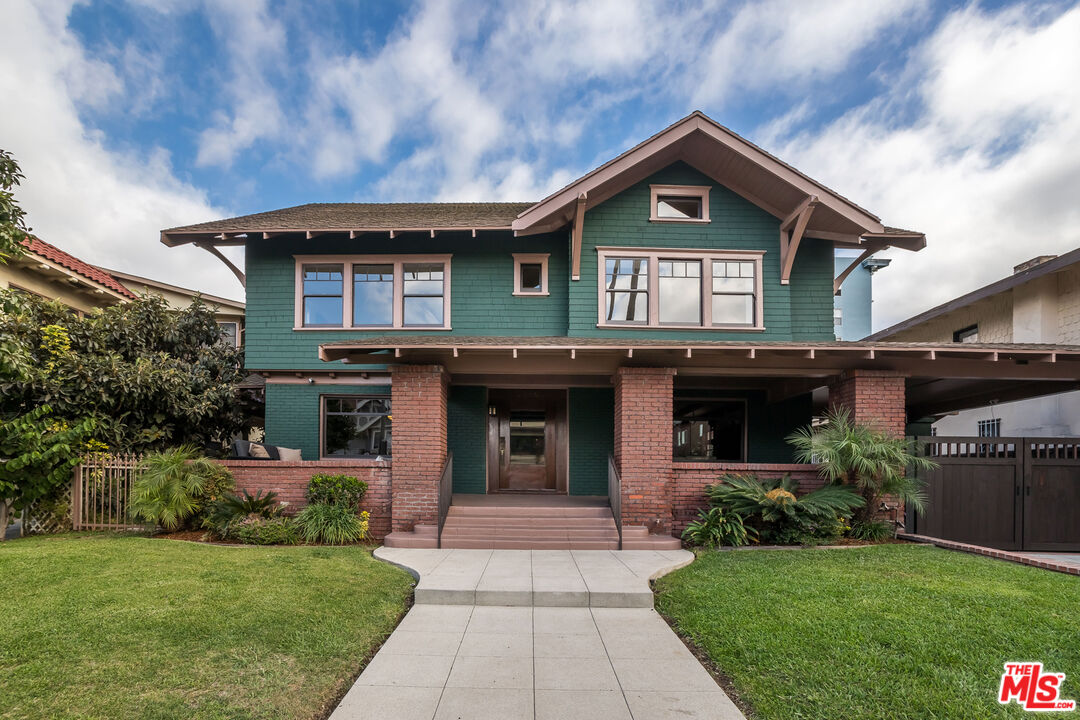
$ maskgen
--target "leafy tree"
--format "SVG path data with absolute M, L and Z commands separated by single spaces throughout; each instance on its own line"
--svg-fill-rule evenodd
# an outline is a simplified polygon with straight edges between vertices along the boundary
M 9 152 L 0 149 L 0 264 L 5 263 L 9 257 L 22 255 L 22 243 L 29 231 L 25 223 L 25 212 L 15 201 L 13 191 L 24 177 L 20 171 L 19 165 Z
M 907 474 L 908 468 L 930 469 L 937 466 L 931 460 L 916 455 L 912 444 L 904 438 L 893 437 L 863 424 L 854 423 L 847 408 L 833 408 L 827 415 L 824 425 L 803 428 L 789 435 L 787 440 L 795 448 L 797 461 L 819 464 L 821 474 L 833 483 L 854 486 L 866 501 L 853 517 L 853 529 L 871 524 L 884 496 L 894 496 L 921 513 L 926 503 L 921 482 Z
M 189 309 L 174 310 L 158 295 L 149 295 L 80 318 L 62 304 L 0 290 L 0 342 L 8 351 L 0 362 L 0 418 L 19 416 L 44 404 L 50 405 L 56 417 L 74 423 L 85 417 L 95 418 L 94 436 L 115 451 L 149 451 L 187 443 L 208 449 L 221 449 L 243 425 L 245 406 L 234 386 L 242 377 L 239 351 L 220 342 L 220 333 L 211 308 L 197 299 Z

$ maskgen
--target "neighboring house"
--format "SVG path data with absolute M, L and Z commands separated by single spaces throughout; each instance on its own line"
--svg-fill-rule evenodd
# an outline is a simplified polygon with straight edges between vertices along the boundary
M 837 340 L 857 341 L 867 337 L 872 332 L 873 274 L 891 264 L 889 259 L 871 257 L 860 261 L 844 280 L 834 299 L 834 322 L 835 336 Z M 838 276 L 846 270 L 859 255 L 858 251 L 838 250 L 834 262 L 834 272 Z
M 10 258 L 6 264 L 0 264 L 0 287 L 56 300 L 71 308 L 73 312 L 83 313 L 134 299 L 135 295 L 117 279 L 108 273 L 75 257 L 36 237 L 28 237 L 23 243 L 25 251 L 21 256 Z
M 969 345 L 836 342 L 832 299 L 843 277 L 879 249 L 922 249 L 923 234 L 886 227 L 878 217 L 709 119 L 697 111 L 537 203 L 317 203 L 162 231 L 167 246 L 191 243 L 217 254 L 217 245 L 245 245 L 245 269 L 234 269 L 247 289 L 246 367 L 266 377 L 266 442 L 301 450 L 305 462 L 231 462 L 240 487 L 271 490 L 298 503 L 313 471 L 349 472 L 367 480 L 372 533 L 393 545 L 460 547 L 619 547 L 658 547 L 678 546 L 676 534 L 704 503 L 703 489 L 723 472 L 794 475 L 808 488 L 820 483 L 815 466 L 795 464 L 785 436 L 821 412 L 820 395 L 891 434 L 904 434 L 906 418 L 961 405 L 994 385 L 990 376 L 1005 364 L 1037 392 L 1074 372 L 1065 362 L 1026 362 L 1049 355 L 1046 349 Z M 841 248 L 860 251 L 840 277 L 834 277 L 834 251 Z M 1057 348 L 1055 358 L 1080 357 L 1080 349 Z
M 99 268 L 104 272 L 114 277 L 133 293 L 138 294 L 150 293 L 162 296 L 173 309 L 184 309 L 191 305 L 197 294 L 204 303 L 213 308 L 218 324 L 222 329 L 223 338 L 234 347 L 242 347 L 243 339 L 245 303 L 204 293 L 123 272 Z
M 1061 256 L 1041 256 L 1016 266 L 1012 275 L 957 298 L 872 335 L 869 340 L 909 341 L 943 343 L 1044 343 L 1062 345 L 1080 345 L 1080 248 Z M 944 436 L 1080 437 L 1080 392 L 1070 392 L 1014 401 L 1015 388 L 1002 382 L 995 392 L 989 393 L 979 407 L 942 416 L 933 425 L 934 433 Z

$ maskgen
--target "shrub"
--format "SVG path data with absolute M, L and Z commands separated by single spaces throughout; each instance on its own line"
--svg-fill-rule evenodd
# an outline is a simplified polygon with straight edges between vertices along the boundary
M 131 501 L 131 510 L 138 517 L 161 526 L 168 530 L 176 530 L 202 508 L 202 499 L 208 487 L 220 482 L 222 477 L 219 465 L 201 455 L 194 446 L 186 445 L 176 448 L 147 455 L 140 464 L 138 474 L 132 486 Z
M 258 514 L 252 514 L 243 518 L 234 524 L 232 528 L 232 536 L 246 544 L 261 545 L 293 545 L 298 543 L 300 539 L 299 529 L 296 524 L 291 518 L 279 516 L 266 518 Z
M 296 517 L 295 521 L 304 540 L 308 542 L 336 545 L 354 542 L 367 538 L 369 513 L 365 511 L 357 515 L 354 507 L 338 504 L 318 503 L 306 506 Z
M 213 505 L 204 521 L 203 526 L 208 528 L 217 536 L 223 538 L 230 537 L 235 526 L 240 522 L 252 516 L 268 519 L 279 516 L 282 506 L 276 502 L 277 494 L 269 491 L 264 496 L 261 490 L 253 496 L 245 490 L 242 495 L 227 493 L 218 499 Z
M 873 521 L 854 523 L 850 530 L 850 536 L 856 539 L 873 542 L 878 542 L 893 536 L 894 532 L 894 527 L 892 523 L 884 520 L 871 520 Z
M 309 504 L 314 505 L 321 504 L 342 505 L 356 509 L 359 505 L 367 490 L 367 483 L 355 477 L 344 475 L 315 474 L 310 480 L 306 495 Z
M 748 538 L 752 533 L 756 537 L 756 532 L 745 527 L 741 516 L 734 512 L 726 512 L 722 507 L 713 507 L 707 510 L 699 511 L 698 518 L 687 526 L 682 535 L 683 539 L 691 544 L 707 548 L 715 548 L 723 546 L 741 546 L 748 544 Z
M 796 495 L 798 484 L 790 478 L 759 480 L 753 476 L 732 475 L 722 477 L 719 484 L 709 486 L 706 491 L 712 506 L 739 515 L 747 526 L 755 530 L 761 542 L 772 544 L 804 544 L 830 537 L 835 533 L 838 517 L 850 515 L 851 511 L 863 505 L 864 499 L 850 487 L 830 485 L 800 497 Z
M 214 463 L 212 469 L 207 473 L 201 495 L 196 500 L 196 508 L 191 517 L 190 524 L 194 527 L 205 527 L 207 519 L 212 513 L 218 500 L 235 492 L 235 480 L 230 470 L 222 464 Z

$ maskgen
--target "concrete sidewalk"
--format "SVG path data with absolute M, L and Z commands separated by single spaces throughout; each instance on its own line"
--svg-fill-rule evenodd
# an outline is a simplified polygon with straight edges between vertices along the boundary
M 332 715 L 330 720 L 576 720 L 620 720 L 666 718 L 722 720 L 745 720 L 743 715 L 652 607 L 652 594 L 647 581 L 692 562 L 692 553 L 679 551 L 427 550 L 380 547 L 375 556 L 407 568 L 418 578 L 415 605 L 375 656 Z
M 610 720 L 673 718 L 723 720 L 744 720 L 743 715 L 654 610 L 637 608 L 518 607 L 450 605 L 417 605 L 410 611 L 331 716 L 331 720 L 465 720 Z

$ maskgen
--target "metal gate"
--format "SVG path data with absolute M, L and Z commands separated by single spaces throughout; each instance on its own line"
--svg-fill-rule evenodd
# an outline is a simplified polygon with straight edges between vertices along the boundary
M 909 511 L 907 525 L 915 533 L 1006 550 L 1080 552 L 1080 438 L 988 438 L 924 436 L 915 438 L 918 453 L 935 461 L 940 467 L 929 471 L 919 471 L 918 476 L 925 482 L 928 499 L 926 514 L 921 516 Z

